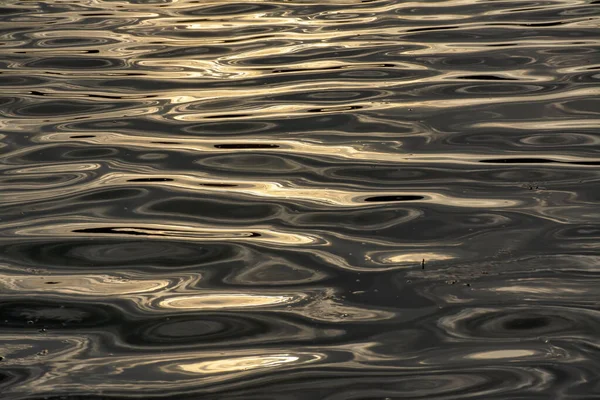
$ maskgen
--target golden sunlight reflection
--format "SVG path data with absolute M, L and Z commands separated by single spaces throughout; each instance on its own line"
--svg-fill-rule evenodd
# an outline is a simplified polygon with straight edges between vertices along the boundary
M 431 192 L 401 191 L 388 192 L 382 191 L 366 191 L 313 187 L 300 187 L 290 184 L 283 184 L 278 182 L 256 181 L 248 180 L 240 181 L 221 179 L 198 177 L 191 175 L 168 174 L 172 181 L 159 182 L 160 185 L 199 192 L 229 192 L 247 194 L 259 197 L 274 198 L 331 204 L 338 206 L 352 207 L 363 206 L 372 208 L 373 204 L 364 200 L 367 198 L 387 195 L 392 196 L 422 196 L 423 200 L 415 200 L 419 202 L 442 204 L 449 206 L 473 208 L 492 207 L 513 207 L 519 205 L 518 201 L 508 199 L 486 198 L 469 198 L 457 197 L 446 194 Z M 129 180 L 150 176 L 148 175 L 126 174 L 107 174 L 103 179 L 105 184 L 124 185 L 130 185 Z M 233 187 L 206 186 L 206 184 L 227 182 Z
M 554 131 L 560 131 L 570 129 L 582 129 L 586 128 L 593 129 L 600 126 L 600 119 L 592 119 L 592 118 L 585 120 L 570 118 L 572 119 L 547 119 L 542 121 L 536 120 L 532 120 L 526 121 L 522 120 L 516 121 L 490 121 L 473 123 L 470 126 L 474 128 L 497 128 L 517 130 L 530 130 L 538 132 L 551 130 Z M 600 138 L 590 136 L 594 139 L 593 144 L 598 145 L 600 142 Z
M 534 286 L 518 285 L 499 287 L 493 288 L 493 292 L 503 292 L 516 294 L 516 293 L 539 294 L 584 294 L 586 291 L 579 288 L 574 288 L 560 287 L 556 284 L 550 286 Z
M 203 310 L 222 309 L 239 308 L 262 307 L 294 302 L 300 299 L 300 296 L 284 295 L 263 295 L 247 293 L 217 293 L 213 294 L 205 294 L 169 297 L 160 301 L 159 306 L 163 308 L 171 309 L 190 310 Z
M 291 354 L 274 354 L 272 355 L 265 355 L 242 357 L 236 357 L 205 361 L 179 365 L 179 369 L 188 373 L 205 374 L 212 374 L 227 373 L 277 367 L 287 364 L 294 363 L 300 360 L 299 356 Z
M 151 292 L 167 288 L 171 284 L 169 280 L 165 279 L 131 279 L 107 275 L 87 275 L 83 276 L 71 275 L 31 276 L 32 275 L 12 276 L 0 276 L 0 289 L 4 292 L 13 292 L 17 293 L 28 292 L 41 292 L 45 293 L 52 292 L 75 295 L 100 296 L 108 296 Z
M 486 152 L 480 153 L 476 152 L 468 153 L 449 152 L 439 153 L 414 153 L 407 150 L 401 151 L 404 145 L 402 140 L 396 140 L 388 143 L 389 151 L 374 150 L 369 147 L 372 143 L 368 140 L 346 144 L 332 144 L 322 143 L 317 140 L 293 140 L 274 138 L 258 138 L 254 137 L 243 140 L 248 148 L 235 148 L 236 152 L 255 152 L 257 145 L 261 151 L 278 154 L 295 154 L 356 160 L 388 162 L 404 164 L 442 163 L 451 164 L 479 164 L 482 158 L 492 156 L 494 153 Z M 41 143 L 79 142 L 98 145 L 118 145 L 136 148 L 144 148 L 177 151 L 227 153 L 232 152 L 228 146 L 239 144 L 239 140 L 228 138 L 213 138 L 205 139 L 174 136 L 166 143 L 160 142 L 159 138 L 148 136 L 136 136 L 110 132 L 99 132 L 91 138 L 72 139 L 70 134 L 58 133 L 43 134 L 36 136 L 35 141 Z M 545 156 L 561 162 L 584 162 L 597 161 L 596 158 L 572 156 L 563 152 L 556 152 Z M 477 127 L 504 127 L 506 123 L 479 122 Z M 509 154 L 504 158 L 518 158 L 519 154 Z M 169 175 L 176 175 L 176 171 L 171 170 Z M 19 151 L 9 154 L 13 157 Z
M 421 263 L 424 259 L 425 262 L 434 261 L 439 261 L 450 260 L 456 258 L 453 255 L 434 252 L 423 252 L 421 253 L 404 253 L 396 255 L 392 255 L 382 258 L 384 263 L 404 264 L 408 264 Z
M 303 244 L 316 243 L 318 239 L 311 237 L 292 233 L 282 232 L 264 228 L 249 229 L 220 228 L 209 226 L 174 225 L 138 223 L 136 221 L 116 220 L 112 226 L 106 223 L 96 223 L 92 220 L 86 223 L 57 223 L 53 221 L 46 221 L 48 224 L 42 225 L 43 220 L 37 220 L 38 226 L 27 228 L 16 228 L 13 234 L 28 236 L 42 236 L 50 234 L 56 237 L 65 237 L 98 236 L 97 232 L 85 234 L 92 228 L 100 228 L 108 231 L 107 235 L 114 236 L 143 236 L 148 239 L 154 238 L 164 240 L 168 239 L 176 240 L 219 241 L 226 239 L 231 240 L 244 241 L 248 240 L 276 245 L 293 244 L 299 245 Z
M 291 309 L 290 312 L 295 313 L 301 316 L 328 323 L 341 323 L 341 324 L 354 322 L 377 321 L 391 319 L 396 315 L 392 312 L 371 307 L 346 305 L 342 303 L 343 299 L 336 296 L 329 296 L 325 295 L 318 298 L 314 301 L 302 308 Z
M 1 0 L 0 89 L 0 399 L 50 398 L 195 399 L 400 398 L 441 399 L 590 397 L 598 391 L 600 311 L 600 38 L 600 0 L 52 0 Z
M 536 352 L 532 350 L 520 349 L 512 349 L 508 350 L 498 350 L 482 352 L 474 353 L 467 356 L 466 358 L 477 360 L 486 360 L 509 359 L 525 357 L 528 357 L 536 355 Z

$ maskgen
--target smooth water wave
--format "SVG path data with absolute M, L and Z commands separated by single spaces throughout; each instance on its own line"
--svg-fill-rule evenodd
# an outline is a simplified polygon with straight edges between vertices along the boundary
M 153 398 L 166 399 L 530 399 L 598 397 L 600 277 L 600 6 L 591 0 L 512 1 L 278 0 L 75 0 L 45 1 L 5 0 L 0 7 L 0 385 L 3 398 L 20 400 Z

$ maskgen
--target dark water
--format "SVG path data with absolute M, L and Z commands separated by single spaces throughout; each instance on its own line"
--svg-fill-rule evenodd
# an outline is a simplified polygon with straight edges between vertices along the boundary
M 0 397 L 8 399 L 162 398 L 177 399 L 600 399 L 600 6 L 597 0 L 304 1 L 82 0 L 25 1 L 3 0 L 0 13 Z

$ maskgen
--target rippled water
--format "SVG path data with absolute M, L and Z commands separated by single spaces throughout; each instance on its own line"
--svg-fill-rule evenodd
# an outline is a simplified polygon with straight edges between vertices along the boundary
M 599 0 L 466 0 L 401 2 L 393 0 L 260 1 L 148 0 L 3 0 L 0 9 L 0 390 L 7 399 L 153 398 L 192 399 L 499 399 L 600 398 L 600 23 Z

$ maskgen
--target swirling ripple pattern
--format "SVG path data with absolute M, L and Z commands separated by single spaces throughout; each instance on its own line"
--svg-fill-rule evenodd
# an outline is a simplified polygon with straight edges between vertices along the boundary
M 65 399 L 271 399 L 275 400 L 444 399 L 600 399 L 600 5 L 598 0 L 78 0 L 3 0 L 0 4 L 0 391 L 2 398 L 18 400 Z

